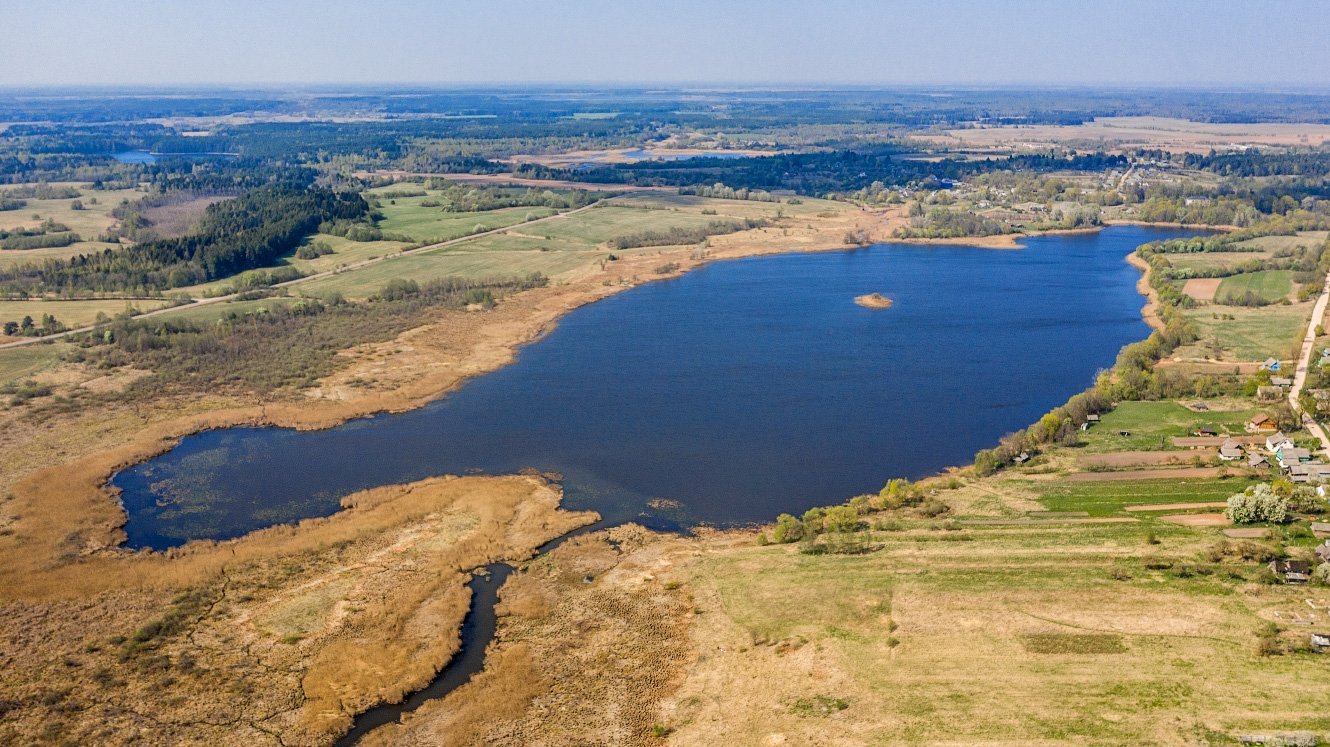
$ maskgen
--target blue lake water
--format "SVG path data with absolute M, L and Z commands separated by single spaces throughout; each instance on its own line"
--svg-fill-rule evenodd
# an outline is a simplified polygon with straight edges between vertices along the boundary
M 755 258 L 717 263 L 673 280 L 649 284 L 574 311 L 549 336 L 523 349 L 515 364 L 472 381 L 445 398 L 415 411 L 356 420 L 326 431 L 304 432 L 275 428 L 233 428 L 187 437 L 176 449 L 114 477 L 128 512 L 128 546 L 166 548 L 194 538 L 229 538 L 269 525 L 333 513 L 347 492 L 441 474 L 509 473 L 528 468 L 561 473 L 568 509 L 594 508 L 611 521 L 635 520 L 660 528 L 764 521 L 878 489 L 891 477 L 917 478 L 961 463 L 1091 384 L 1096 371 L 1111 365 L 1120 347 L 1148 335 L 1135 285 L 1139 275 L 1124 258 L 1138 244 L 1195 232 L 1116 226 L 1099 233 L 1033 238 L 1022 251 L 889 244 L 848 251 Z M 852 303 L 855 295 L 880 291 L 896 302 L 889 310 L 867 310 Z M 648 500 L 677 500 L 678 508 L 650 508 Z

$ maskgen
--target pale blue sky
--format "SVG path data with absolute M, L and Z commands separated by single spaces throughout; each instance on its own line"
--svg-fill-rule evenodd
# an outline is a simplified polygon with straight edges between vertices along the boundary
M 1330 86 L 1330 2 L 1307 0 L 921 0 L 882 1 L 704 0 L 471 0 L 0 0 L 6 50 L 0 54 L 0 85 L 249 83 L 734 82 L 933 84 L 941 83 L 1180 84 Z

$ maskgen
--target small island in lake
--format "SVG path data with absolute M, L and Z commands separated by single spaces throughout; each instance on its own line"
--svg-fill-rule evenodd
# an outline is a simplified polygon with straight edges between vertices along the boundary
M 890 308 L 893 304 L 892 300 L 878 293 L 872 293 L 855 297 L 854 302 L 863 307 L 873 309 L 883 309 Z

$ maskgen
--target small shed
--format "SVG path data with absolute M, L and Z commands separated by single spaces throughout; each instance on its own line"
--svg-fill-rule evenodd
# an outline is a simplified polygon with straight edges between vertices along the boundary
M 1306 583 L 1310 580 L 1311 565 L 1308 561 L 1290 560 L 1274 560 L 1269 563 L 1270 570 L 1282 581 L 1289 584 Z
M 1249 468 L 1265 468 L 1269 466 L 1269 460 L 1263 455 L 1257 452 L 1253 452 L 1248 455 L 1248 461 L 1247 463 Z
M 1323 651 L 1330 648 L 1330 632 L 1313 632 L 1310 636 L 1311 647 L 1315 650 L 1319 651 Z
M 1198 428 L 1194 431 L 1194 435 L 1204 437 L 1213 437 L 1218 435 L 1217 429 L 1207 426 L 1203 426 Z
M 1271 377 L 1271 384 L 1274 386 L 1284 388 L 1291 387 L 1293 384 L 1293 380 L 1285 377 Z

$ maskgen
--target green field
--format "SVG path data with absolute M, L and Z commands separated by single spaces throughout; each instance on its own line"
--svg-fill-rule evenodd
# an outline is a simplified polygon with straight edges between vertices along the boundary
M 1215 428 L 1222 434 L 1243 434 L 1246 422 L 1260 410 L 1254 409 L 1223 412 L 1217 411 L 1195 412 L 1171 401 L 1126 401 L 1120 403 L 1110 412 L 1103 414 L 1101 422 L 1081 434 L 1084 444 L 1083 451 L 1098 453 L 1116 451 L 1175 450 L 1170 440 L 1174 437 L 1191 436 L 1198 427 L 1207 426 Z M 1130 431 L 1130 436 L 1119 435 L 1123 431 Z
M 1031 485 L 1031 489 L 1039 493 L 1039 500 L 1050 511 L 1086 511 L 1093 517 L 1133 516 L 1122 510 L 1124 506 L 1139 504 L 1158 504 L 1223 501 L 1255 482 L 1249 478 L 1236 476 L 1229 478 L 1201 478 L 1134 480 L 1064 483 L 1053 485 Z M 1144 514 L 1135 514 L 1135 518 L 1149 518 Z
M 1241 242 L 1237 245 L 1246 248 L 1257 248 L 1272 254 L 1277 251 L 1291 250 L 1300 247 L 1310 247 L 1325 241 L 1330 234 L 1326 231 L 1306 231 L 1291 235 L 1283 235 L 1259 237 Z
M 1215 296 L 1216 300 L 1252 293 L 1269 303 L 1273 303 L 1282 299 L 1288 298 L 1293 289 L 1292 272 L 1287 270 L 1269 270 L 1226 277 L 1221 281 Z
M 1204 357 L 1216 342 L 1227 360 L 1259 361 L 1268 357 L 1287 358 L 1294 357 L 1298 343 L 1303 337 L 1313 304 L 1311 301 L 1286 305 L 1274 305 L 1258 308 L 1227 306 L 1208 306 L 1185 310 L 1184 314 L 1197 325 L 1201 337 L 1198 342 L 1178 353 L 1196 357 Z M 1235 319 L 1215 319 L 1214 314 L 1231 315 Z
M 98 313 L 113 316 L 131 307 L 141 312 L 153 310 L 168 305 L 169 301 L 159 300 L 114 300 L 66 301 L 53 300 L 49 301 L 35 300 L 20 301 L 0 300 L 0 323 L 8 321 L 20 321 L 25 315 L 39 321 L 43 314 L 50 314 L 66 326 L 72 328 L 89 325 L 94 322 Z
M 15 348 L 0 349 L 0 385 L 27 378 L 54 366 L 60 361 L 60 355 L 64 348 L 61 343 L 29 345 Z
M 404 235 L 419 243 L 437 243 L 484 231 L 511 226 L 556 214 L 554 209 L 543 207 L 516 207 L 480 212 L 449 212 L 440 207 L 423 207 L 419 204 L 430 197 L 395 198 L 395 204 L 385 201 L 378 210 L 384 215 L 377 225 L 386 234 Z

